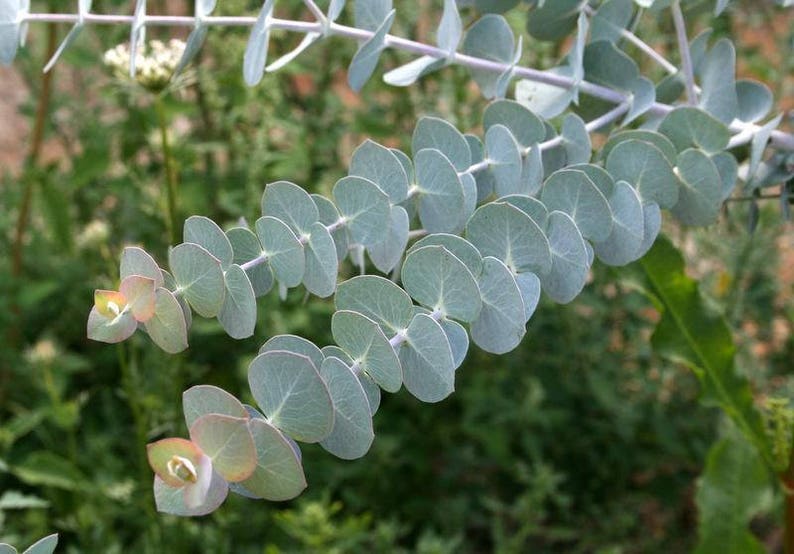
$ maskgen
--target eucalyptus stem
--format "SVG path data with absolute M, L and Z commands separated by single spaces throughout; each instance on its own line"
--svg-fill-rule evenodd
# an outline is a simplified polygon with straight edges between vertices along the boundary
M 179 241 L 178 231 L 177 204 L 177 177 L 173 162 L 173 157 L 168 137 L 168 119 L 162 95 L 157 95 L 154 102 L 160 131 L 165 174 L 166 188 L 167 217 L 166 223 L 171 243 L 176 245 Z
M 671 5 L 671 9 L 675 28 L 685 81 L 688 103 L 692 105 L 696 105 L 698 100 L 695 83 L 693 67 L 685 23 L 679 0 L 674 0 Z

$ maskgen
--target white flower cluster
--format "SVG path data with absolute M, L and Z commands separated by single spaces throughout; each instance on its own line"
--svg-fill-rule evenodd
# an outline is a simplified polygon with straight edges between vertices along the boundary
M 159 40 L 151 40 L 144 46 L 139 44 L 136 65 L 135 81 L 143 87 L 152 91 L 160 91 L 168 85 L 185 48 L 185 43 L 177 39 L 172 39 L 165 43 Z M 129 79 L 130 51 L 129 45 L 125 43 L 107 51 L 104 55 L 104 62 L 118 78 Z

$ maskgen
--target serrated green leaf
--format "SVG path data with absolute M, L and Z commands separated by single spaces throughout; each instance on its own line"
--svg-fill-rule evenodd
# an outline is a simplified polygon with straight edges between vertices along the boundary
M 684 364 L 691 368 L 701 382 L 702 392 L 701 399 L 704 404 L 722 407 L 748 439 L 767 457 L 768 449 L 762 419 L 755 407 L 752 392 L 746 379 L 735 372 L 734 361 L 735 349 L 730 331 L 723 317 L 715 313 L 701 297 L 697 282 L 686 275 L 683 258 L 667 238 L 660 237 L 646 255 L 632 269 L 632 274 L 638 277 L 640 286 L 655 299 L 658 306 L 664 311 L 652 337 L 653 348 L 661 355 Z
M 739 433 L 734 432 L 713 445 L 709 452 L 704 472 L 699 482 L 695 500 L 699 511 L 698 543 L 694 554 L 763 554 L 767 551 L 759 540 L 747 529 L 752 517 L 767 504 L 770 494 L 770 474 L 754 446 L 748 443 Z

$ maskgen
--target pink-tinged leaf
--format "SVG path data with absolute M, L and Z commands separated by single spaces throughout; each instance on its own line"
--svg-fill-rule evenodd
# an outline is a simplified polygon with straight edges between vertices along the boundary
M 187 484 L 184 488 L 184 502 L 186 507 L 190 509 L 194 509 L 203 505 L 206 500 L 211 483 L 213 474 L 212 460 L 206 455 L 202 455 L 197 466 L 197 478 L 196 482 Z
M 149 278 L 136 275 L 132 275 L 123 279 L 120 285 L 120 292 L 126 298 L 135 319 L 140 322 L 144 322 L 151 318 L 155 312 L 155 281 Z
M 114 319 L 123 311 L 127 304 L 127 299 L 125 295 L 118 291 L 100 290 L 96 290 L 94 297 L 94 304 L 99 314 L 109 319 Z
M 215 471 L 228 481 L 235 482 L 241 481 L 249 477 L 256 467 L 257 458 L 255 445 L 250 431 L 248 427 L 248 419 L 216 414 L 208 414 L 197 419 L 190 428 L 191 440 L 200 447 L 203 452 L 211 458 Z
M 199 468 L 204 454 L 199 446 L 189 440 L 180 438 L 167 438 L 147 445 L 147 457 L 152 470 L 170 487 L 178 488 L 197 483 L 199 479 Z
M 185 493 L 182 489 L 168 486 L 159 477 L 155 476 L 154 481 L 154 493 L 157 511 L 180 516 L 203 516 L 215 511 L 224 501 L 228 493 L 228 483 L 213 470 L 209 489 L 206 494 L 203 504 L 194 508 L 190 508 L 185 505 Z
M 257 466 L 253 474 L 247 479 L 239 484 L 245 492 L 254 497 L 277 501 L 281 501 L 291 499 L 299 495 L 307 486 L 298 450 L 293 448 L 288 438 L 283 435 L 280 431 L 262 419 L 255 418 L 250 420 L 249 424 L 257 449 Z
M 250 415 L 239 400 L 229 393 L 220 388 L 208 385 L 200 385 L 192 387 L 183 393 L 183 410 L 188 428 L 192 427 L 193 423 L 202 416 L 209 414 L 218 414 L 247 419 Z
M 95 305 L 89 315 L 87 323 L 87 337 L 92 340 L 108 343 L 116 343 L 124 341 L 134 333 L 137 327 L 137 323 L 130 312 L 124 312 L 119 315 L 112 318 L 104 317 Z
M 143 324 L 151 339 L 161 348 L 169 353 L 177 353 L 186 349 L 188 345 L 187 340 L 187 326 L 184 312 L 173 293 L 164 288 L 158 288 L 156 292 L 155 312 L 153 316 Z

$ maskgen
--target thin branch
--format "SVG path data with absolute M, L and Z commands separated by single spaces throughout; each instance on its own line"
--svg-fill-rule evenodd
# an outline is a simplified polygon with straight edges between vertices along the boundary
M 323 12 L 316 3 L 312 0 L 302 0 L 306 6 L 312 13 L 318 22 L 325 23 L 327 18 Z
M 662 67 L 670 74 L 675 74 L 679 71 L 677 67 L 669 61 L 662 55 L 632 32 L 624 28 L 619 28 L 619 32 L 622 37 L 632 44 Z M 592 18 L 597 12 L 587 4 L 584 8 L 585 13 Z M 615 26 L 616 30 L 619 27 Z
M 622 104 L 629 100 L 629 96 L 613 89 L 585 81 L 579 81 L 560 75 L 527 67 L 514 66 L 514 76 L 567 89 L 577 86 L 582 93 L 616 104 Z M 440 59 L 449 59 L 456 64 L 475 69 L 480 69 L 501 74 L 512 65 L 458 53 L 450 58 L 448 52 L 433 46 L 388 34 L 385 39 L 386 46 L 420 55 L 425 55 Z M 323 24 L 315 22 L 294 21 L 274 18 L 270 21 L 272 29 L 304 33 L 324 33 Z M 195 26 L 195 18 L 190 16 L 146 16 L 145 25 L 176 26 Z M 327 28 L 328 34 L 352 38 L 359 41 L 367 40 L 374 34 L 373 32 L 333 23 Z M 231 26 L 252 26 L 257 19 L 253 17 L 208 16 L 202 20 L 206 25 Z M 114 15 L 86 14 L 84 19 L 85 23 L 108 24 L 130 24 L 135 20 L 132 16 Z M 74 23 L 79 19 L 76 14 L 48 14 L 28 14 L 23 21 Z M 794 152 L 794 135 L 776 130 L 771 133 L 772 146 Z M 676 106 L 656 102 L 647 110 L 650 115 L 663 116 L 672 111 Z M 736 121 L 730 125 L 730 130 L 735 133 L 752 130 L 754 134 L 760 127 Z
M 671 9 L 682 63 L 682 68 L 684 75 L 688 102 L 692 105 L 696 105 L 698 101 L 697 93 L 695 89 L 694 72 L 684 18 L 680 5 L 680 0 L 674 0 L 671 5 Z

